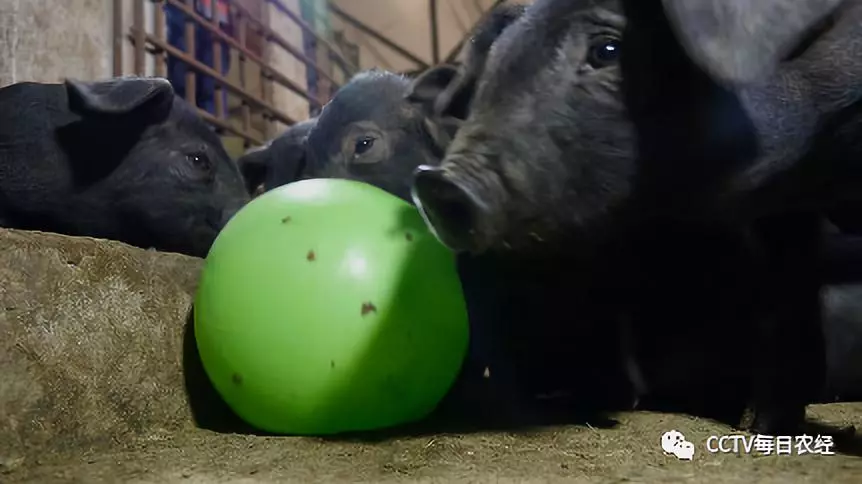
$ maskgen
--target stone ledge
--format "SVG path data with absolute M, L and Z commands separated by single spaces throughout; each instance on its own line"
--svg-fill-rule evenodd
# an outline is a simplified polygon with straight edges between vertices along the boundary
M 50 445 L 54 447 L 89 446 L 152 433 L 173 431 L 192 425 L 185 394 L 182 366 L 183 334 L 202 260 L 185 256 L 138 249 L 116 242 L 35 232 L 0 230 L 0 357 L 0 454 L 9 456 Z

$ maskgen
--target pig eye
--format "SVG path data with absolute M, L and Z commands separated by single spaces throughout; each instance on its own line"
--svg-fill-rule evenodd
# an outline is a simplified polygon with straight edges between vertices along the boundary
M 202 170 L 209 170 L 211 165 L 209 157 L 204 153 L 194 153 L 186 155 L 186 159 L 195 167 Z
M 374 146 L 375 138 L 368 136 L 362 136 L 356 140 L 354 148 L 354 155 L 358 156 L 363 154 L 369 150 Z
M 588 57 L 588 62 L 594 69 L 600 69 L 614 64 L 618 61 L 620 50 L 620 42 L 616 39 L 607 37 L 603 37 L 595 40 L 590 46 Z

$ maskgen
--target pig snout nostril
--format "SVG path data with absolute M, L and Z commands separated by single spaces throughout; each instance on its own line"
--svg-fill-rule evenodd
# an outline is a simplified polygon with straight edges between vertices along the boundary
M 415 172 L 411 195 L 414 202 L 428 226 L 440 242 L 452 250 L 458 252 L 478 249 L 476 229 L 477 218 L 476 205 L 464 188 L 445 177 L 440 169 L 434 167 L 420 166 Z

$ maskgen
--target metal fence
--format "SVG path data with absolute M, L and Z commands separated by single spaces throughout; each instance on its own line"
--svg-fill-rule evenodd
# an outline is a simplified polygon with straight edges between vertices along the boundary
M 299 121 L 281 110 L 273 96 L 275 86 L 281 86 L 309 103 L 309 117 L 322 107 L 340 86 L 336 76 L 345 81 L 359 70 L 357 48 L 346 43 L 340 33 L 323 35 L 302 16 L 287 7 L 282 0 L 114 0 L 114 75 L 147 74 L 148 55 L 154 57 L 154 74 L 183 85 L 183 95 L 220 134 L 239 137 L 245 146 L 258 145 L 277 134 L 277 124 L 290 125 Z M 412 73 L 427 69 L 428 63 L 325 0 L 302 0 L 311 4 L 323 2 L 323 17 L 333 15 L 365 36 L 387 47 L 416 66 Z M 303 82 L 292 79 L 273 64 L 274 55 L 279 49 L 306 67 L 307 75 Z M 273 29 L 272 13 L 290 21 L 287 28 L 300 29 L 304 38 L 303 47 L 298 47 Z M 452 61 L 460 44 L 444 59 L 440 58 L 437 35 L 436 0 L 429 0 L 434 63 Z M 205 108 L 200 104 L 197 90 L 203 80 L 207 80 L 213 103 Z M 133 72 L 124 72 L 124 46 L 132 44 Z M 238 75 L 234 81 L 225 74 L 224 61 L 236 58 Z M 259 80 L 258 86 L 250 86 L 247 66 L 253 66 Z M 199 40 L 212 44 L 205 59 L 200 55 Z M 131 8 L 131 26 L 123 14 Z M 327 68 L 321 68 L 321 59 L 326 60 Z M 230 109 L 228 98 L 237 106 Z

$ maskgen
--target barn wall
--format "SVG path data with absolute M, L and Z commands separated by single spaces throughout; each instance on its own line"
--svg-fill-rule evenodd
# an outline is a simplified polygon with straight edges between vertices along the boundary
M 112 0 L 0 0 L 0 86 L 26 81 L 45 82 L 58 82 L 67 77 L 89 80 L 110 76 L 112 68 Z

